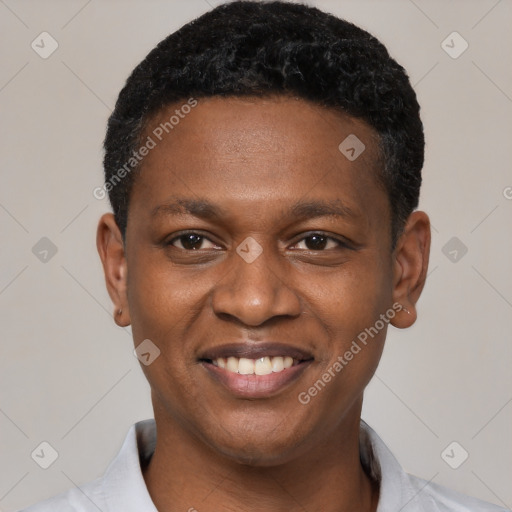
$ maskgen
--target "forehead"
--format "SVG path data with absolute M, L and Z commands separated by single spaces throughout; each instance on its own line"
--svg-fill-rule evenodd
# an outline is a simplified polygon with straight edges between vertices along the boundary
M 185 101 L 168 106 L 159 112 L 146 125 L 143 140 L 152 140 L 154 146 L 144 158 L 133 189 L 131 201 L 134 205 L 141 199 L 152 212 L 170 197 L 178 196 L 201 200 L 206 197 L 227 209 L 240 209 L 242 204 L 260 213 L 284 211 L 287 204 L 296 206 L 299 199 L 312 200 L 324 199 L 328 202 L 340 204 L 359 216 L 369 205 L 386 207 L 377 178 L 379 157 L 378 150 L 378 137 L 374 130 L 363 121 L 300 99 L 285 97 L 261 98 L 214 98 L 197 100 L 197 105 L 192 108 L 183 108 L 192 103 Z M 375 203 L 375 195 L 382 196 Z

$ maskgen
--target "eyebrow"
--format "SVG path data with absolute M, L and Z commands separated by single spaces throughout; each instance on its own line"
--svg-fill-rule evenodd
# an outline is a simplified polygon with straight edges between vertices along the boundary
M 151 213 L 152 217 L 163 215 L 189 215 L 208 220 L 215 220 L 227 216 L 227 212 L 220 207 L 204 199 L 195 199 L 177 198 L 172 201 L 158 206 L 153 209 Z M 310 201 L 299 201 L 292 205 L 289 211 L 288 215 L 293 217 L 302 219 L 322 217 L 351 218 L 357 218 L 359 215 L 352 209 L 338 199 L 331 201 L 314 200 Z M 286 215 L 284 211 L 281 214 Z
M 346 205 L 344 205 L 340 199 L 328 202 L 319 200 L 309 201 L 305 202 L 301 201 L 294 204 L 291 209 L 291 214 L 296 217 L 303 218 L 312 218 L 330 216 L 330 217 L 351 218 L 355 218 L 359 216 L 355 211 Z
M 161 215 L 191 215 L 205 219 L 218 219 L 225 215 L 224 210 L 208 201 L 203 199 L 185 199 L 177 198 L 171 202 L 157 206 L 152 211 L 150 216 L 155 217 Z

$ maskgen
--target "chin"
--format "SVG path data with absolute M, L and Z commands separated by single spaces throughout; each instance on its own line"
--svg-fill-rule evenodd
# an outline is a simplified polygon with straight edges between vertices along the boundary
M 305 432 L 300 433 L 288 426 L 276 427 L 268 429 L 262 429 L 256 425 L 251 425 L 251 433 L 246 428 L 241 431 L 237 429 L 222 432 L 220 437 L 216 438 L 209 436 L 207 442 L 212 449 L 220 455 L 238 464 L 254 467 L 268 467 L 281 465 L 287 463 L 298 455 L 299 447 L 305 443 L 299 441 L 308 437 Z

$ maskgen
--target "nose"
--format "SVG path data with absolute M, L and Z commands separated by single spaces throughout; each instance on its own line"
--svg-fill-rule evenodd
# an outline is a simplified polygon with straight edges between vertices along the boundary
M 245 259 L 239 253 L 233 252 L 228 263 L 231 267 L 227 274 L 218 282 L 213 292 L 212 301 L 212 306 L 216 315 L 221 316 L 227 315 L 248 326 L 254 327 L 262 325 L 270 319 L 276 317 L 298 317 L 301 312 L 301 304 L 298 296 L 287 283 L 289 277 L 286 273 L 285 262 L 279 260 L 279 255 L 270 250 L 265 249 L 255 260 Z

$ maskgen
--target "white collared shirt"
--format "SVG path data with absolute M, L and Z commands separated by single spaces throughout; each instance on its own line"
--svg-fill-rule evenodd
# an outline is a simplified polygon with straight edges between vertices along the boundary
M 156 440 L 156 428 L 154 419 L 148 419 L 132 425 L 118 454 L 108 467 L 103 477 L 27 508 L 25 512 L 158 512 L 150 497 L 142 474 L 141 465 L 148 461 L 154 451 Z M 360 451 L 362 463 L 372 475 L 380 481 L 380 493 L 377 512 L 506 512 L 506 509 L 463 495 L 416 477 L 406 474 L 395 458 L 380 438 L 365 422 L 361 420 L 360 435 Z

